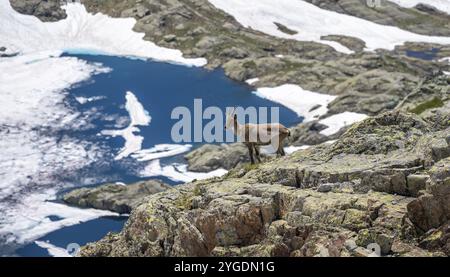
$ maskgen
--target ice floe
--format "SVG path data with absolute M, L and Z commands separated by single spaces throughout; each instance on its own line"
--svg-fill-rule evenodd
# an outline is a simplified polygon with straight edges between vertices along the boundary
M 193 147 L 189 144 L 184 145 L 172 144 L 158 144 L 153 147 L 148 149 L 144 149 L 137 151 L 130 156 L 141 162 L 153 160 L 177 155 L 184 153 L 188 151 Z
M 322 115 L 326 114 L 327 110 L 327 105 L 336 98 L 336 96 L 328 95 L 309 91 L 304 89 L 297 85 L 290 84 L 286 84 L 281 86 L 270 88 L 259 88 L 254 93 L 258 96 L 281 104 L 297 113 L 300 116 L 304 117 L 304 122 L 310 121 L 317 118 Z
M 206 64 L 206 60 L 202 58 L 194 59 L 183 58 L 182 51 L 160 47 L 151 42 L 143 40 L 144 33 L 137 33 L 132 30 L 136 22 L 135 18 L 115 18 L 99 13 L 94 14 L 88 13 L 83 5 L 79 3 L 70 3 L 63 6 L 67 14 L 67 18 L 56 22 L 43 22 L 33 16 L 21 14 L 12 9 L 8 0 L 0 0 L 0 44 L 8 49 L 15 49 L 21 53 L 31 53 L 50 50 L 65 51 L 77 51 L 77 49 L 87 49 L 91 51 L 114 55 L 143 57 L 161 61 L 165 61 L 192 66 L 202 66 Z
M 89 97 L 85 97 L 79 96 L 81 97 L 75 97 L 75 98 L 80 104 L 84 104 L 95 101 L 100 100 L 106 98 L 103 96 L 97 96 Z
M 319 132 L 322 134 L 328 136 L 332 135 L 336 133 L 342 128 L 353 124 L 354 123 L 361 121 L 369 117 L 365 114 L 358 113 L 352 112 L 344 112 L 342 113 L 333 115 L 324 119 L 323 119 L 318 122 L 325 125 L 329 127 Z
M 323 9 L 304 1 L 282 0 L 249 0 L 245 1 L 237 0 L 209 0 L 213 5 L 231 15 L 244 26 L 278 37 L 303 41 L 314 41 L 329 45 L 338 51 L 345 53 L 353 53 L 350 49 L 336 42 L 323 40 L 320 37 L 330 35 L 343 35 L 350 36 L 362 39 L 366 44 L 366 50 L 374 50 L 379 48 L 392 50 L 396 46 L 408 41 L 415 42 L 424 42 L 446 44 L 450 44 L 450 37 L 425 36 L 406 31 L 397 27 L 378 24 L 367 20 Z M 279 30 L 275 23 L 280 23 L 288 28 L 297 32 L 296 34 L 288 34 Z M 438 6 L 438 2 L 442 2 L 441 8 L 448 8 L 448 1 L 440 1 L 434 0 L 433 4 Z M 420 2 L 418 1 L 405 1 L 400 2 Z
M 35 241 L 35 244 L 42 248 L 47 250 L 48 254 L 53 257 L 71 257 L 73 256 L 69 254 L 66 249 L 56 246 L 47 241 Z
M 168 178 L 173 181 L 190 182 L 195 179 L 199 180 L 206 179 L 214 177 L 219 177 L 225 175 L 228 171 L 221 168 L 207 173 L 193 172 L 187 170 L 187 165 L 183 164 L 173 164 L 169 165 L 161 166 L 160 161 L 156 159 L 151 161 L 140 174 L 143 177 L 148 177 L 163 176 Z
M 56 190 L 51 189 L 38 193 L 26 196 L 20 204 L 16 205 L 14 210 L 9 209 L 3 210 L 2 208 L 2 213 L 6 213 L 6 216 L 13 217 L 13 221 L 0 225 L 0 233 L 5 243 L 22 244 L 33 241 L 47 234 L 60 228 L 77 224 L 103 216 L 118 216 L 118 214 L 113 212 L 93 209 L 83 209 L 72 207 L 59 203 L 52 202 L 55 198 Z M 58 220 L 50 220 L 50 216 L 56 216 Z
M 130 118 L 130 122 L 129 126 L 123 129 L 119 130 L 105 130 L 101 132 L 101 134 L 110 136 L 114 137 L 119 136 L 123 137 L 126 143 L 115 158 L 115 160 L 119 160 L 124 158 L 137 151 L 141 150 L 142 144 L 144 137 L 134 134 L 141 131 L 137 126 L 146 126 L 150 124 L 151 118 L 148 113 L 143 106 L 132 92 L 128 91 L 126 94 L 126 102 L 125 107 L 129 114 Z
M 429 5 L 434 7 L 439 10 L 448 14 L 450 14 L 450 1 L 448 0 L 387 0 L 394 3 L 395 3 L 400 6 L 407 8 L 411 8 L 415 6 L 420 3 Z

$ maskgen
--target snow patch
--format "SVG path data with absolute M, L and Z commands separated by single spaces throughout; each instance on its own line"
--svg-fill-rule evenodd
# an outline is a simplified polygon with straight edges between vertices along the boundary
M 289 154 L 293 154 L 292 153 L 300 150 L 304 150 L 309 148 L 312 146 L 308 145 L 303 145 L 301 146 L 289 146 L 284 148 L 285 153 L 289 155 Z
M 408 8 L 412 8 L 416 6 L 416 5 L 420 3 L 429 5 L 434 7 L 439 10 L 448 14 L 450 14 L 450 1 L 448 0 L 387 0 L 394 3 L 402 7 Z
M 332 135 L 336 133 L 342 128 L 353 124 L 354 123 L 361 121 L 367 118 L 368 117 L 367 115 L 353 112 L 344 112 L 342 113 L 333 115 L 324 119 L 323 119 L 318 122 L 325 125 L 329 127 L 325 129 L 320 132 L 322 134 L 328 136 Z
M 321 36 L 332 35 L 341 35 L 350 36 L 362 39 L 366 44 L 366 50 L 372 51 L 379 48 L 393 50 L 397 45 L 401 45 L 408 41 L 415 42 L 424 42 L 446 44 L 450 44 L 450 37 L 445 37 L 429 36 L 421 35 L 406 31 L 396 27 L 383 25 L 352 16 L 326 10 L 304 1 L 282 0 L 249 0 L 245 1 L 237 0 L 208 0 L 216 7 L 235 17 L 236 20 L 244 26 L 278 37 L 303 41 L 313 41 L 329 45 L 338 51 L 349 54 L 354 52 L 337 42 L 322 40 Z M 292 35 L 284 33 L 278 29 L 274 22 L 280 23 L 297 33 Z M 440 8 L 447 8 L 450 6 L 449 1 L 441 1 L 435 0 L 432 2 L 436 5 L 441 2 Z M 417 2 L 404 0 L 403 2 Z
M 259 78 L 250 78 L 252 79 L 247 79 L 245 82 L 250 85 L 251 85 L 259 81 Z
M 79 49 L 86 49 L 94 53 L 106 53 L 111 55 L 143 57 L 161 61 L 166 61 L 191 66 L 204 66 L 206 62 L 205 58 L 193 59 L 182 58 L 182 51 L 160 47 L 151 42 L 143 40 L 144 33 L 137 33 L 132 30 L 136 22 L 135 18 L 113 18 L 100 13 L 94 14 L 89 14 L 81 3 L 70 3 L 64 6 L 68 18 L 55 22 L 43 22 L 34 16 L 24 15 L 15 11 L 7 0 L 1 0 L 0 6 L 0 40 L 7 49 L 14 49 L 23 53 L 31 53 L 52 50 L 75 52 Z
M 300 86 L 291 84 L 286 84 L 281 86 L 270 88 L 258 88 L 254 93 L 258 96 L 281 104 L 297 113 L 300 116 L 304 117 L 304 122 L 310 121 L 326 113 L 327 111 L 327 105 L 337 97 L 335 96 L 317 93 L 302 89 Z

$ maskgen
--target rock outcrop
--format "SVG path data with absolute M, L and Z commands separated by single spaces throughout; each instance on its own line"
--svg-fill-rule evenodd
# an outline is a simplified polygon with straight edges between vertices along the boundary
M 448 218 L 448 170 L 450 166 L 448 157 L 450 125 L 438 126 L 416 115 L 397 111 L 382 114 L 354 125 L 334 144 L 323 144 L 254 166 L 232 169 L 225 177 L 200 181 L 178 186 L 173 189 L 150 196 L 146 201 L 134 209 L 124 230 L 118 234 L 110 234 L 98 242 L 86 245 L 80 252 L 80 256 L 370 256 L 377 255 L 400 256 L 440 256 L 448 254 L 448 228 L 445 223 Z M 439 209 L 440 213 L 423 221 L 423 216 L 432 211 L 426 209 Z M 440 148 L 441 155 L 433 155 L 435 148 Z
M 63 19 L 67 17 L 66 13 L 61 7 L 61 3 L 64 1 L 56 0 L 26 0 L 28 1 L 20 0 L 10 0 L 11 6 L 17 11 L 24 14 L 30 15 L 34 15 L 42 21 L 47 22 L 52 22 L 57 21 Z
M 249 162 L 248 148 L 241 143 L 234 143 L 232 144 L 225 144 L 219 145 L 205 144 L 190 152 L 184 156 L 188 163 L 188 170 L 196 172 L 207 172 L 222 168 L 229 170 L 240 164 Z
M 130 213 L 132 209 L 142 203 L 147 196 L 170 189 L 171 186 L 157 180 L 148 180 L 127 185 L 119 184 L 106 184 L 91 188 L 82 188 L 73 190 L 63 196 L 63 199 L 66 203 L 80 207 L 86 207 L 107 210 L 123 214 L 126 213 Z

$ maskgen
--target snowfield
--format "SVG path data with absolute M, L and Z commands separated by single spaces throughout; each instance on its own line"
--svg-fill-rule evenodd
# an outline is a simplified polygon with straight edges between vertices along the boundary
M 315 119 L 322 115 L 326 114 L 328 110 L 327 105 L 337 97 L 335 96 L 323 94 L 306 90 L 297 85 L 290 84 L 286 84 L 281 86 L 270 88 L 259 88 L 253 93 L 258 96 L 283 105 L 297 113 L 300 116 L 304 117 L 304 123 Z
M 408 41 L 415 42 L 424 42 L 446 44 L 450 44 L 450 37 L 445 37 L 425 36 L 406 31 L 396 27 L 381 25 L 359 18 L 322 9 L 312 4 L 299 0 L 248 0 L 244 1 L 238 0 L 208 0 L 213 5 L 231 15 L 244 26 L 278 37 L 303 41 L 313 41 L 329 45 L 338 51 L 345 53 L 353 53 L 350 49 L 336 42 L 322 40 L 320 36 L 331 35 L 343 35 L 350 36 L 362 39 L 366 44 L 366 50 L 384 49 L 393 50 L 395 46 L 400 45 Z M 274 22 L 280 23 L 292 30 L 296 31 L 298 34 L 290 35 L 279 30 Z M 449 7 L 449 1 L 438 1 L 436 0 L 432 2 L 437 5 L 438 2 L 443 2 L 442 7 Z M 421 2 L 405 0 L 402 2 Z
M 0 0 L 0 45 L 23 54 L 44 51 L 77 51 L 84 49 L 95 52 L 121 56 L 132 56 L 176 63 L 191 66 L 202 66 L 206 64 L 206 60 L 202 58 L 196 59 L 187 59 L 183 58 L 181 51 L 160 47 L 151 42 L 143 40 L 144 34 L 135 32 L 132 29 L 136 22 L 135 18 L 112 18 L 101 13 L 93 14 L 88 13 L 83 5 L 78 3 L 70 3 L 63 7 L 66 11 L 68 18 L 55 22 L 42 22 L 36 17 L 18 13 L 12 9 L 8 0 Z
M 363 120 L 367 118 L 368 117 L 367 115 L 353 112 L 344 112 L 342 113 L 333 115 L 324 119 L 323 119 L 318 122 L 325 125 L 329 127 L 325 129 L 320 132 L 322 134 L 328 136 L 332 135 L 336 133 L 342 128 Z

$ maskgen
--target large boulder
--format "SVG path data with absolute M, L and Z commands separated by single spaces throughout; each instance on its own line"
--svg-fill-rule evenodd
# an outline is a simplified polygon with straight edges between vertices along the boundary
M 422 232 L 426 232 L 433 228 L 437 228 L 449 220 L 450 220 L 450 158 L 447 158 L 434 165 L 430 172 L 431 179 L 426 188 L 426 192 L 417 199 L 411 202 L 408 206 L 408 216 L 411 220 Z

